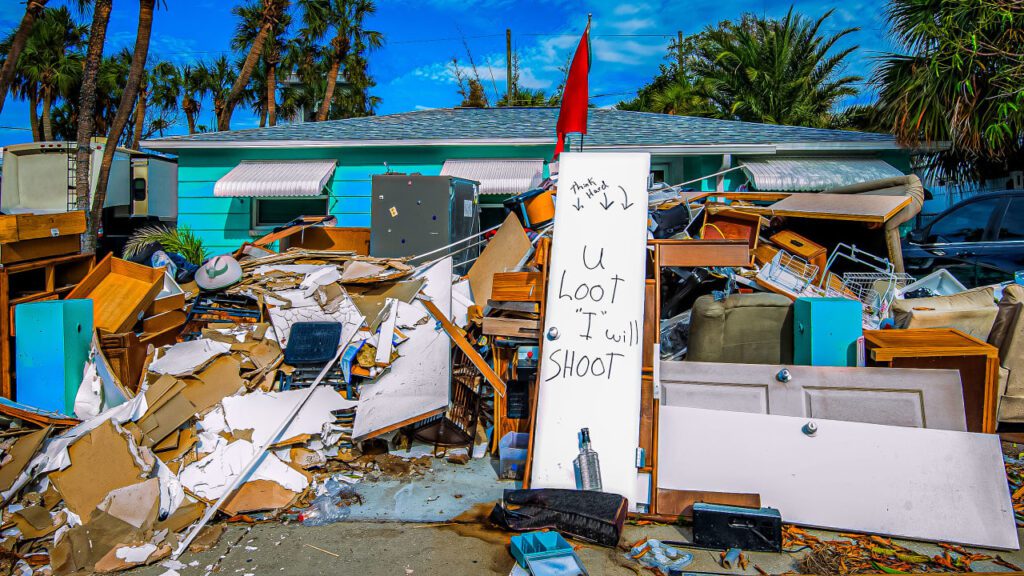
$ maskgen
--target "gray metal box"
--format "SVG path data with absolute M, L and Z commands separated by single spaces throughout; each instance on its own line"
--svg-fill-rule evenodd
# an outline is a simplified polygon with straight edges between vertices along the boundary
M 441 248 L 479 233 L 480 227 L 478 198 L 479 182 L 449 176 L 435 176 L 388 174 L 372 176 L 372 187 L 370 255 L 378 257 L 401 257 L 419 255 Z M 450 248 L 447 252 L 454 254 L 455 273 L 464 274 L 479 252 L 479 247 L 465 249 L 473 241 L 467 241 Z M 429 259 L 441 257 L 446 252 L 440 252 Z

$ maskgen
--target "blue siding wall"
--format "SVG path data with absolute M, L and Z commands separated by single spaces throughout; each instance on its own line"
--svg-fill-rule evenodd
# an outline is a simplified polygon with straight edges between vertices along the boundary
M 179 225 L 188 226 L 202 239 L 210 252 L 216 254 L 235 250 L 243 243 L 261 235 L 263 231 L 252 231 L 251 220 L 252 203 L 249 198 L 218 198 L 213 196 L 214 183 L 243 160 L 276 160 L 333 158 L 339 163 L 329 184 L 329 212 L 338 217 L 338 226 L 369 227 L 371 207 L 371 179 L 373 175 L 386 173 L 385 161 L 393 172 L 439 174 L 445 160 L 452 158 L 551 158 L 552 146 L 454 147 L 387 148 L 383 147 L 353 148 L 309 148 L 180 150 L 179 155 Z

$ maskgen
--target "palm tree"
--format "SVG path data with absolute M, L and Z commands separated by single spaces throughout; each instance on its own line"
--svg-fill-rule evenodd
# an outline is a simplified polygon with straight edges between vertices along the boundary
M 189 134 L 197 133 L 196 123 L 201 111 L 202 100 L 205 89 L 205 71 L 202 66 L 196 66 L 189 64 L 184 64 L 178 69 L 177 76 L 180 81 L 177 83 L 180 93 L 181 102 L 180 106 L 186 117 Z
M 7 93 L 13 81 L 19 57 L 27 42 L 35 21 L 43 11 L 48 0 L 29 0 L 26 4 L 25 13 L 12 39 L 8 48 L 5 52 L 6 56 L 3 66 L 0 70 L 0 111 L 2 111 Z
M 376 12 L 374 0 L 300 0 L 303 10 L 304 31 L 315 41 L 320 41 L 332 32 L 328 53 L 330 60 L 330 67 L 327 73 L 325 92 L 316 116 L 317 121 L 327 120 L 333 103 L 339 74 L 342 64 L 351 62 L 350 53 L 354 47 L 357 57 L 383 46 L 383 35 L 379 32 L 366 29 L 364 25 L 365 17 Z M 365 64 L 360 71 L 360 61 L 355 61 L 357 70 L 352 70 L 352 76 L 346 78 L 350 84 L 353 79 L 361 81 L 360 75 L 365 75 Z M 364 81 L 362 86 L 355 86 L 362 91 L 367 87 Z
M 325 49 L 314 41 L 307 30 L 303 29 L 286 44 L 282 61 L 282 70 L 287 78 L 297 79 L 299 83 L 291 83 L 282 89 L 281 115 L 293 121 L 302 116 L 301 121 L 311 121 L 315 119 L 314 113 L 326 90 L 326 80 L 329 64 Z
M 821 34 L 822 26 L 832 13 L 832 9 L 813 22 L 790 10 L 782 20 L 768 19 L 750 14 L 744 15 L 739 22 L 726 22 L 718 26 L 705 28 L 696 44 L 694 70 L 700 91 L 718 108 L 718 115 L 724 118 L 764 123 L 826 127 L 830 124 L 834 106 L 843 98 L 858 93 L 854 87 L 861 77 L 842 74 L 846 58 L 858 47 L 854 46 L 833 52 L 838 42 L 859 29 L 847 28 L 830 35 Z
M 178 69 L 172 62 L 162 61 L 153 66 L 149 76 L 151 80 L 150 97 L 150 105 L 158 109 L 161 114 L 168 114 L 170 118 L 155 118 L 153 122 L 162 121 L 159 128 L 152 124 L 147 132 L 158 130 L 161 134 L 175 123 L 178 110 L 178 100 L 182 91 L 182 80 Z
M 277 73 L 285 46 L 284 35 L 291 22 L 291 16 L 284 11 L 274 22 L 263 43 L 263 49 L 259 56 L 262 68 L 254 69 L 252 79 L 259 82 L 262 98 L 253 103 L 259 108 L 258 112 L 261 116 L 261 127 L 268 119 L 271 126 L 276 125 L 277 111 Z M 254 1 L 235 8 L 234 13 L 241 18 L 232 41 L 232 49 L 241 50 L 253 43 L 261 27 L 263 12 L 261 2 Z
M 904 144 L 915 145 L 949 142 L 950 149 L 929 155 L 929 168 L 955 181 L 972 182 L 1000 176 L 1024 164 L 1024 59 L 1021 54 L 1024 13 L 1019 2 L 1012 0 L 890 0 L 886 13 L 894 38 L 906 53 L 884 55 L 871 81 L 879 90 L 877 109 L 880 125 L 894 133 Z
M 221 100 L 221 108 L 215 104 L 215 111 L 218 121 L 218 130 L 230 130 L 230 120 L 234 106 L 238 103 L 247 85 L 261 53 L 266 40 L 281 18 L 288 10 L 290 0 L 261 0 L 261 11 L 258 28 L 253 36 L 248 52 L 230 89 Z M 241 7 L 236 7 L 233 11 L 236 15 L 240 15 Z
M 44 10 L 37 20 L 17 62 L 18 71 L 27 81 L 35 86 L 37 96 L 42 99 L 42 136 L 44 140 L 53 140 L 53 132 L 51 111 L 58 99 L 67 97 L 80 82 L 82 57 L 78 49 L 83 45 L 86 31 L 85 27 L 76 23 L 66 7 Z
M 83 251 L 94 251 L 101 220 L 102 207 L 105 201 L 106 191 L 115 150 L 131 115 L 143 75 L 148 54 L 155 0 L 139 0 L 140 9 L 135 43 L 129 75 L 107 137 L 107 144 L 104 148 L 101 163 L 96 182 L 96 186 L 87 220 L 87 229 L 83 239 Z
M 102 61 L 102 52 L 112 7 L 112 0 L 95 0 L 87 50 L 82 75 L 79 98 L 77 136 L 76 169 L 76 186 L 77 210 L 89 210 L 91 142 L 96 128 L 95 116 L 97 95 L 97 77 Z
M 209 94 L 214 107 L 214 113 L 218 130 L 226 123 L 230 124 L 230 119 L 225 120 L 222 116 L 231 113 L 227 104 L 227 99 L 234 90 L 233 86 L 237 84 L 238 74 L 225 55 L 222 55 L 210 62 L 200 62 L 197 73 L 202 94 Z M 240 98 L 243 94 L 241 90 L 236 98 Z

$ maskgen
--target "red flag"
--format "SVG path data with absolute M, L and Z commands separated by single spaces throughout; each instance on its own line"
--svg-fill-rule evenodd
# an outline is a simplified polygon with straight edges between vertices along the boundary
M 589 30 L 590 26 L 589 22 L 579 43 L 572 61 L 562 95 L 559 115 L 556 127 L 556 145 L 554 156 L 556 160 L 564 148 L 564 138 L 569 133 L 587 134 L 587 117 L 589 96 L 588 87 L 588 78 L 590 67 L 590 53 Z

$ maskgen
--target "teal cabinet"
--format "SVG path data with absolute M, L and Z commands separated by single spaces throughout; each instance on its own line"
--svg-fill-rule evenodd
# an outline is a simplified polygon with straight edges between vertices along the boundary
M 862 319 L 862 304 L 858 301 L 842 298 L 798 298 L 794 304 L 794 363 L 798 365 L 829 366 L 857 366 L 858 342 L 863 334 Z
M 14 308 L 16 332 L 16 401 L 44 410 L 73 415 L 75 398 L 82 379 L 92 340 L 93 328 L 93 308 L 91 299 L 50 301 L 21 304 Z

